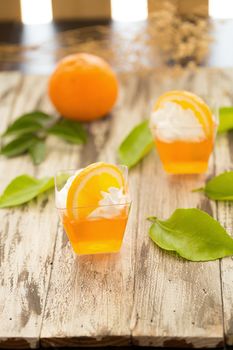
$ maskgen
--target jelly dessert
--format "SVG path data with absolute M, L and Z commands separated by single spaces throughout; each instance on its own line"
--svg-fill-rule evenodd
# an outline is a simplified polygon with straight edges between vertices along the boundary
M 206 171 L 208 166 L 208 161 L 212 151 L 214 143 L 217 126 L 217 120 L 206 103 L 201 98 L 190 92 L 184 91 L 170 91 L 160 96 L 155 105 L 150 120 L 150 125 L 152 133 L 155 139 L 155 144 L 164 168 L 169 173 L 177 174 L 198 173 L 202 173 Z
M 119 166 L 101 162 L 97 162 L 77 171 L 61 172 L 58 173 L 55 180 L 56 186 L 56 205 L 59 211 L 62 222 L 74 250 L 78 254 L 91 254 L 117 252 L 120 250 L 128 218 L 130 206 L 130 200 L 128 191 L 127 174 L 127 167 Z

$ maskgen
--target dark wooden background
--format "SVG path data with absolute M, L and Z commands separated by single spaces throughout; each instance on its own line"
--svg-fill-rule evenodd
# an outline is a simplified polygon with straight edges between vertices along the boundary
M 38 74 L 49 74 L 53 68 L 54 63 L 50 63 L 53 61 L 53 56 L 47 63 L 45 62 L 41 63 L 40 57 L 38 55 L 38 60 L 28 61 L 27 63 L 10 62 L 3 60 L 3 55 L 1 49 L 1 45 L 8 44 L 36 45 L 52 39 L 56 44 L 56 35 L 67 30 L 79 28 L 87 26 L 101 25 L 105 24 L 111 29 L 112 24 L 111 20 L 71 20 L 69 21 L 55 21 L 49 24 L 37 25 L 24 25 L 18 22 L 0 22 L 0 70 L 20 70 L 25 73 Z M 212 30 L 213 41 L 211 45 L 209 55 L 203 63 L 203 66 L 224 68 L 233 66 L 233 20 L 214 20 L 213 23 L 213 32 Z M 135 22 L 134 26 L 138 25 Z

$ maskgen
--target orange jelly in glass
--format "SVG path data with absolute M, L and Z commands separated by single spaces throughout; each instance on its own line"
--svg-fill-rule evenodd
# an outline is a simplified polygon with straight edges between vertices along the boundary
M 164 168 L 168 173 L 177 174 L 195 174 L 202 173 L 207 171 L 209 158 L 213 149 L 217 126 L 216 118 L 202 99 L 192 93 L 185 91 L 170 91 L 161 96 L 156 103 L 151 116 L 150 125 L 152 133 L 154 136 L 156 148 Z
M 130 207 L 130 203 L 128 191 L 128 174 L 127 167 L 117 166 L 111 164 L 98 162 L 78 171 L 71 170 L 58 173 L 55 180 L 56 186 L 56 203 L 62 223 L 75 253 L 80 254 L 114 253 L 119 251 L 121 247 L 127 223 Z
M 72 246 L 74 250 L 77 254 L 85 254 L 108 253 L 118 252 L 121 247 L 128 218 L 128 213 L 129 205 L 128 203 L 126 212 L 118 217 L 112 218 L 98 218 L 90 219 L 70 220 L 66 215 L 62 215 L 62 219 L 65 230 L 68 236 Z
M 208 138 L 204 140 L 194 142 L 188 141 L 177 141 L 169 142 L 162 140 L 158 138 L 155 138 L 155 143 L 161 160 L 164 168 L 168 173 L 179 174 L 186 174 L 203 173 L 207 171 L 209 158 L 213 148 L 214 142 L 214 138 Z

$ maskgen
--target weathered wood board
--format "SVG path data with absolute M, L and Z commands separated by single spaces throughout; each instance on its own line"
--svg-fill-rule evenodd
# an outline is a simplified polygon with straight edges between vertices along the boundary
M 176 347 L 222 347 L 225 339 L 228 345 L 233 345 L 233 262 L 231 258 L 205 263 L 195 263 L 187 262 L 163 251 L 155 246 L 148 236 L 149 224 L 145 217 L 152 215 L 167 218 L 176 207 L 200 207 L 216 217 L 233 233 L 232 205 L 228 203 L 222 204 L 208 201 L 202 194 L 190 193 L 193 188 L 200 187 L 207 176 L 232 168 L 233 134 L 218 136 L 214 154 L 211 160 L 208 174 L 201 176 L 169 176 L 164 173 L 155 150 L 139 165 L 130 171 L 130 186 L 133 204 L 122 250 L 117 255 L 75 257 L 58 219 L 52 192 L 48 200 L 43 196 L 25 207 L 0 211 L 1 223 L 0 248 L 0 348 L 24 347 L 125 345 L 135 344 L 140 345 Z M 226 105 L 232 104 L 233 69 L 222 70 L 204 68 L 194 72 L 186 72 L 179 76 L 168 77 L 166 73 L 158 72 L 142 77 L 128 76 L 122 77 L 120 98 L 112 116 L 88 125 L 90 135 L 88 144 L 83 147 L 69 145 L 50 136 L 48 143 L 48 154 L 45 162 L 37 167 L 33 166 L 27 156 L 8 160 L 0 157 L 0 191 L 16 175 L 26 173 L 40 177 L 50 175 L 62 168 L 77 168 L 99 160 L 116 161 L 116 149 L 121 140 L 135 124 L 148 116 L 153 100 L 164 91 L 176 88 L 188 89 Z M 25 76 L 17 73 L 0 73 L 0 110 L 1 114 L 0 133 L 8 123 L 22 113 L 36 109 L 54 112 L 46 96 L 47 77 Z
M 227 344 L 233 346 L 233 258 L 231 257 L 220 260 L 222 297 L 224 321 L 224 330 Z M 209 78 L 209 84 L 210 94 L 215 101 L 219 101 L 223 105 L 233 105 L 233 96 L 232 89 L 233 85 L 232 70 L 213 70 Z M 222 135 L 217 138 L 215 153 L 215 165 L 216 173 L 220 173 L 227 170 L 233 170 L 233 132 L 231 132 L 226 135 Z M 228 202 L 217 202 L 217 218 L 233 237 L 233 205 Z
M 132 316 L 132 333 L 135 344 L 143 345 L 174 347 L 211 347 L 222 346 L 222 339 L 223 335 L 219 262 L 198 263 L 188 262 L 163 252 L 148 239 L 147 234 L 150 224 L 144 219 L 148 216 L 169 217 L 176 208 L 198 207 L 214 215 L 215 209 L 202 195 L 191 193 L 192 189 L 200 187 L 204 180 L 205 176 L 170 176 L 165 174 L 158 159 L 157 154 L 151 154 L 149 159 L 143 163 L 142 167 L 140 193 L 137 245 L 136 249 L 138 256 L 136 267 L 135 301 Z M 165 80 L 162 86 L 164 90 L 179 89 L 183 88 L 197 92 L 201 95 L 206 95 L 207 89 L 206 83 L 207 77 L 205 69 L 196 75 L 189 75 L 185 74 L 175 83 L 171 80 Z M 161 84 L 158 86 L 152 79 L 151 88 L 152 94 L 160 94 Z M 213 168 L 211 161 L 210 168 L 210 174 Z

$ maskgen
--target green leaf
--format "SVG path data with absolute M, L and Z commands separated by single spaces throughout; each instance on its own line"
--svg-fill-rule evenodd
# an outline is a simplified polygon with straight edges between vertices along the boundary
M 229 171 L 221 174 L 215 177 L 214 177 L 206 183 L 205 187 L 202 189 L 203 191 L 210 199 L 224 201 L 232 201 L 233 199 L 233 171 Z
M 35 121 L 23 121 L 19 123 L 15 123 L 8 127 L 8 128 L 3 135 L 3 137 L 6 136 L 15 135 L 15 134 L 19 135 L 36 132 L 42 130 L 43 128 L 41 124 Z
M 34 112 L 27 113 L 19 117 L 17 120 L 21 119 L 28 120 L 35 120 L 41 122 L 48 122 L 54 119 L 54 116 L 51 115 L 41 111 L 32 111 Z
M 37 179 L 32 177 L 25 174 L 26 175 L 21 175 L 15 178 L 6 188 L 3 193 L 0 197 L 0 208 L 3 208 L 17 206 L 25 203 L 31 200 L 36 197 L 40 194 L 54 187 L 54 179 L 46 177 L 47 178 Z
M 38 139 L 30 134 L 26 134 L 16 138 L 12 141 L 2 146 L 1 150 L 1 154 L 7 157 L 12 157 L 20 155 L 24 153 L 29 150 L 29 148 L 36 142 L 34 141 Z
M 168 220 L 160 220 L 154 217 L 154 222 L 150 228 L 149 233 L 150 238 L 161 248 L 169 251 L 173 251 L 177 253 L 182 257 L 188 260 L 195 261 L 206 261 L 213 260 L 227 256 L 233 255 L 233 240 L 227 233 L 223 227 L 215 220 L 205 212 L 195 208 L 190 209 L 177 209 Z
M 219 133 L 231 130 L 232 128 L 233 130 L 233 107 L 221 107 L 219 111 L 219 124 L 218 131 Z
M 149 124 L 147 120 L 134 127 L 128 135 L 123 141 L 119 147 L 118 152 L 118 156 L 120 163 L 121 163 L 129 167 L 133 167 L 135 165 L 148 154 L 153 147 L 154 143 L 152 135 L 149 128 Z
M 43 112 L 39 111 L 35 111 L 35 112 L 28 113 L 21 116 L 14 121 L 6 130 L 2 136 L 18 135 L 18 136 L 23 134 L 36 132 L 44 129 L 45 124 L 49 122 L 53 117 Z
M 36 140 L 34 144 L 29 148 L 29 152 L 34 164 L 37 165 L 39 165 L 45 158 L 46 153 L 46 149 L 45 142 L 42 140 L 38 140 L 40 139 Z
M 48 129 L 48 133 L 52 134 L 61 138 L 71 143 L 77 144 L 81 144 L 86 142 L 87 140 L 87 134 L 85 130 L 82 125 L 78 122 L 75 121 L 63 120 L 64 119 L 60 120 L 54 125 Z

